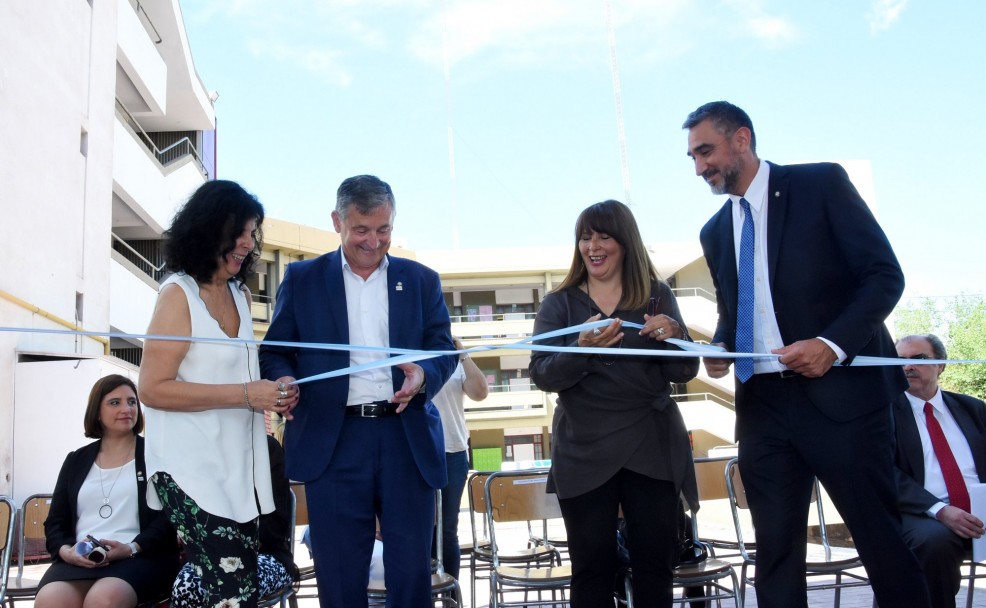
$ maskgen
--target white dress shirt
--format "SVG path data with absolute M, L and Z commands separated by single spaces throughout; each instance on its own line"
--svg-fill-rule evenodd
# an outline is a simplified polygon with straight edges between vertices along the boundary
M 749 186 L 744 196 L 729 195 L 732 205 L 735 254 L 738 270 L 741 238 L 745 214 L 740 203 L 742 197 L 749 203 L 754 223 L 755 240 L 754 257 L 755 280 L 754 287 L 754 353 L 769 353 L 784 346 L 776 320 L 770 289 L 767 246 L 767 224 L 769 201 L 768 195 L 770 166 L 766 161 L 760 161 L 758 172 Z M 754 359 L 754 373 L 765 373 L 778 372 L 789 369 L 775 358 Z M 834 350 L 840 363 L 846 358 L 846 354 L 840 347 L 829 340 L 819 337 Z
M 378 267 L 366 280 L 353 272 L 343 252 L 341 258 L 346 296 L 350 345 L 389 347 L 389 299 L 387 291 L 387 271 L 390 259 L 385 256 Z M 350 374 L 349 379 L 349 389 L 347 405 L 355 405 L 377 401 L 389 401 L 394 395 L 391 370 L 388 366 Z M 349 365 L 353 366 L 388 358 L 388 353 L 351 350 Z
M 935 454 L 927 426 L 924 410 L 925 401 L 914 396 L 909 393 L 905 393 L 911 406 L 922 443 L 924 468 L 924 488 L 941 500 L 926 511 L 931 517 L 935 517 L 938 511 L 948 503 L 948 494 L 939 462 Z M 970 446 L 961 429 L 944 403 L 940 388 L 928 402 L 932 404 L 935 416 L 941 427 L 958 466 L 967 485 L 980 483 Z

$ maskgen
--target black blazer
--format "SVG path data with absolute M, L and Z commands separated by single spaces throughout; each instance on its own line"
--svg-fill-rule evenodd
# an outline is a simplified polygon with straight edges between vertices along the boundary
M 911 406 L 906 396 L 902 394 L 895 400 L 893 409 L 896 432 L 896 472 L 899 495 L 899 503 L 902 513 L 923 514 L 940 500 L 924 488 L 925 475 L 923 447 Z M 980 482 L 986 483 L 986 403 L 973 397 L 957 393 L 942 391 L 943 400 L 969 444 Z
M 769 284 L 777 322 L 784 345 L 821 336 L 834 342 L 846 352 L 848 364 L 858 355 L 897 357 L 893 342 L 883 323 L 901 296 L 904 286 L 903 274 L 889 241 L 840 165 L 828 163 L 783 166 L 770 164 L 767 230 Z M 836 421 L 845 421 L 886 406 L 908 386 L 900 366 L 850 368 L 837 365 L 822 377 L 803 382 L 809 399 L 826 415 Z M 727 349 L 734 352 L 737 297 L 737 267 L 730 200 L 701 229 L 700 240 L 717 291 L 718 321 L 713 341 L 726 343 Z M 737 382 L 737 399 L 741 399 L 745 385 Z
M 67 455 L 57 478 L 48 516 L 45 522 L 46 546 L 53 558 L 58 559 L 58 550 L 64 545 L 74 545 L 77 541 L 76 520 L 78 493 L 99 452 L 101 440 L 97 440 Z M 179 550 L 176 531 L 169 522 L 164 512 L 149 508 L 146 501 L 147 478 L 144 457 L 144 438 L 137 435 L 135 453 L 136 475 L 138 492 L 140 533 L 131 541 L 139 544 L 142 552 L 153 553 L 173 553 L 177 556 Z

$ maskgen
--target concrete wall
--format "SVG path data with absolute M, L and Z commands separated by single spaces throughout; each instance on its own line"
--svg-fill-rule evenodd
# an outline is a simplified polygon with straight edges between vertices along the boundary
M 108 327 L 109 236 L 111 216 L 111 184 L 117 3 L 56 0 L 48 2 L 0 2 L 0 21 L 3 25 L 0 48 L 0 194 L 5 219 L 0 224 L 0 257 L 6 270 L 0 274 L 0 289 L 7 298 L 0 300 L 0 326 L 56 328 L 46 315 L 74 322 L 77 318 L 77 302 L 81 303 L 81 325 L 88 329 L 105 331 Z M 15 365 L 20 351 L 102 354 L 104 345 L 90 339 L 1 333 L 0 346 L 0 495 L 11 491 L 15 405 Z M 59 421 L 78 395 L 48 404 L 51 420 Z

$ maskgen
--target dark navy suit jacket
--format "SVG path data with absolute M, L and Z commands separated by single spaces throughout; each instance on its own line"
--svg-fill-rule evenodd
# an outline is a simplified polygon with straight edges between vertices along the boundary
M 840 165 L 829 163 L 782 166 L 769 164 L 767 239 L 769 284 L 779 329 L 784 345 L 819 336 L 831 340 L 846 352 L 848 364 L 858 355 L 897 357 L 893 342 L 883 323 L 903 293 L 904 281 L 900 267 L 887 238 Z M 831 420 L 845 421 L 885 407 L 908 386 L 900 366 L 852 368 L 837 365 L 822 377 L 804 382 L 808 398 Z M 717 291 L 718 321 L 713 341 L 725 343 L 728 351 L 735 351 L 735 327 L 737 296 L 737 270 L 731 204 L 728 200 L 701 230 L 700 239 Z M 740 408 L 743 397 L 743 384 L 737 384 L 737 401 Z
M 903 393 L 894 402 L 894 412 L 897 444 L 896 451 L 897 479 L 901 512 L 919 515 L 925 512 L 940 500 L 925 489 L 924 450 L 910 403 Z M 981 400 L 962 394 L 942 391 L 943 400 L 969 444 L 980 482 L 986 482 L 986 404 Z
M 275 312 L 266 337 L 267 341 L 349 344 L 349 327 L 340 249 L 314 259 L 290 264 L 278 290 Z M 412 260 L 388 256 L 389 340 L 390 347 L 426 350 L 455 350 L 451 338 L 449 317 L 437 273 Z M 284 438 L 287 474 L 292 479 L 305 482 L 318 478 L 325 470 L 332 457 L 343 421 L 349 386 L 349 376 L 342 376 L 301 385 L 301 401 L 293 412 L 294 420 L 287 424 Z M 418 361 L 426 375 L 426 386 L 400 415 L 415 462 L 426 483 L 435 488 L 445 487 L 447 477 L 444 458 L 444 443 L 439 413 L 430 400 L 442 387 L 455 368 L 457 357 L 447 355 Z M 260 347 L 260 364 L 263 377 L 273 380 L 285 376 L 301 378 L 347 367 L 350 363 L 349 351 L 283 347 L 265 344 Z M 395 393 L 403 385 L 404 375 L 399 368 L 391 367 Z

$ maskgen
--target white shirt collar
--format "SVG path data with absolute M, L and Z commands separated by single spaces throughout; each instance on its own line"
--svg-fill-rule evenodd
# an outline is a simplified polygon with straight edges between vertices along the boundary
M 904 392 L 912 408 L 916 413 L 920 413 L 923 415 L 925 401 L 915 396 L 908 392 Z M 945 407 L 940 386 L 934 396 L 927 401 L 932 404 L 933 408 L 941 412 L 945 412 Z
M 766 161 L 761 160 L 756 174 L 744 196 L 730 194 L 729 197 L 736 207 L 739 207 L 739 202 L 741 198 L 745 198 L 755 212 L 759 213 L 766 199 L 767 190 L 769 185 L 769 165 Z
M 346 257 L 344 249 L 340 248 L 341 257 L 341 263 L 343 270 L 351 273 L 356 274 L 352 269 Z M 389 267 L 389 255 L 385 255 L 379 264 L 372 274 L 385 270 Z

